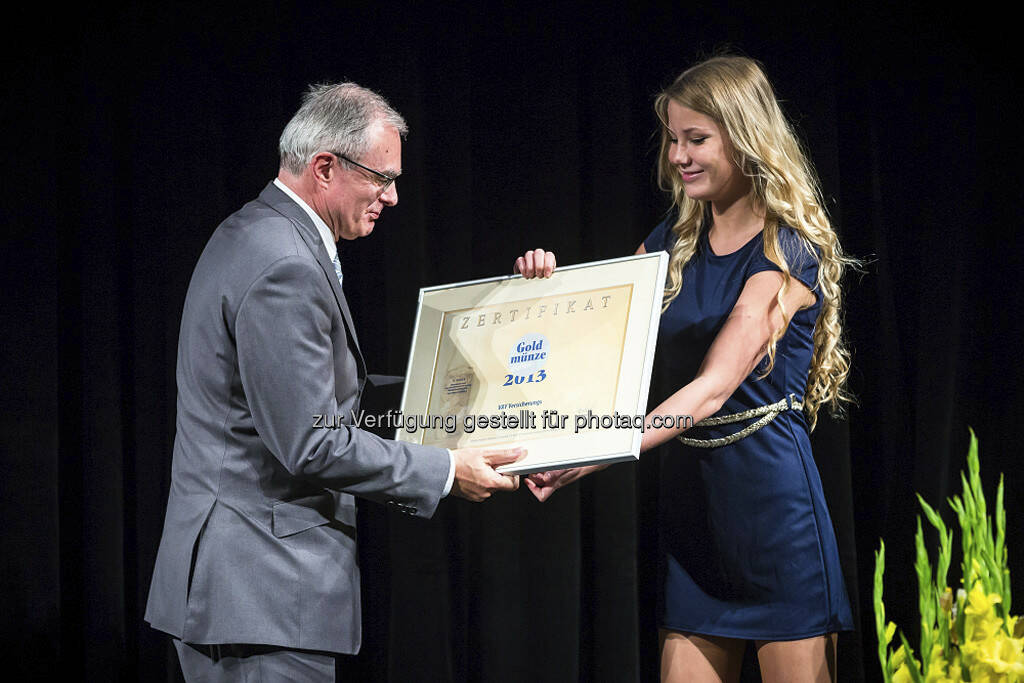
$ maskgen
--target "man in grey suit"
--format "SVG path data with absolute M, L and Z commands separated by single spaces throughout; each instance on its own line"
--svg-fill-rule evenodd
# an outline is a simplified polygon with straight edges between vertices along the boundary
M 498 474 L 494 468 L 522 457 L 522 450 L 473 449 L 447 450 L 386 440 L 352 426 L 350 415 L 358 410 L 367 374 L 343 290 L 336 241 L 368 236 L 384 207 L 396 205 L 405 122 L 378 94 L 350 83 L 312 87 L 280 138 L 280 174 L 258 196 L 218 226 L 200 257 L 189 286 L 181 324 L 177 366 L 178 402 L 171 489 L 145 617 L 155 628 L 172 635 L 187 680 L 246 680 L 257 671 L 266 680 L 334 680 L 334 654 L 358 652 L 361 632 L 354 495 L 384 503 L 409 514 L 430 518 L 442 497 L 450 493 L 479 502 L 495 491 L 517 489 L 518 477 Z M 337 429 L 315 429 L 315 415 L 346 416 Z

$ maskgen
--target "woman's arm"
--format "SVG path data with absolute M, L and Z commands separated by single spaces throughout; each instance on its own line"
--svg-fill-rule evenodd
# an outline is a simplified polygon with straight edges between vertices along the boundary
M 729 397 L 765 356 L 770 338 L 788 323 L 776 298 L 783 281 L 783 274 L 776 271 L 763 271 L 749 278 L 722 328 L 715 338 L 705 357 L 695 378 L 668 398 L 653 410 L 648 417 L 648 425 L 652 415 L 690 415 L 695 423 L 717 412 Z M 797 311 L 814 303 L 814 294 L 802 283 L 791 277 L 788 290 L 783 297 L 783 303 L 789 318 Z M 644 432 L 641 448 L 642 452 L 661 444 L 681 433 L 683 428 L 648 428 Z
M 776 271 L 763 271 L 749 278 L 730 314 L 705 356 L 696 377 L 664 401 L 648 414 L 640 451 L 644 452 L 669 440 L 685 430 L 681 426 L 654 428 L 649 425 L 654 415 L 690 415 L 694 424 L 718 411 L 727 399 L 754 369 L 767 352 L 767 345 L 773 334 L 787 324 L 777 301 L 777 295 L 783 283 L 783 274 Z M 533 474 L 527 477 L 526 484 L 539 500 L 544 501 L 558 488 L 609 465 L 595 465 Z M 814 304 L 814 296 L 805 285 L 791 277 L 789 289 L 783 297 L 783 303 L 790 319 L 797 310 Z M 642 244 L 636 253 L 644 253 Z

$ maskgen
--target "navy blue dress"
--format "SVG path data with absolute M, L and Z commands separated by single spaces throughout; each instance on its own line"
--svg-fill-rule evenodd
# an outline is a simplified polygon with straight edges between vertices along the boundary
M 675 439 L 663 448 L 659 498 L 660 539 L 664 554 L 663 627 L 675 631 L 757 640 L 793 640 L 854 628 L 841 570 L 834 532 L 810 446 L 806 421 L 801 411 L 788 409 L 762 429 L 731 445 L 708 449 L 688 448 Z M 694 256 L 684 269 L 682 291 L 661 316 L 651 407 L 691 381 L 749 277 L 758 272 L 780 269 L 764 256 L 761 232 L 735 252 L 720 256 L 712 252 L 705 231 Z M 758 379 L 767 365 L 767 359 L 737 388 L 718 414 L 730 414 L 775 402 L 791 394 L 803 398 L 812 354 L 812 335 L 821 302 L 796 313 L 778 345 L 775 365 L 768 377 Z M 791 228 L 781 227 L 778 238 L 793 276 L 815 291 L 817 261 Z M 671 249 L 675 239 L 671 215 L 643 242 L 648 253 Z M 692 429 L 686 435 L 711 439 L 732 434 L 747 423 Z

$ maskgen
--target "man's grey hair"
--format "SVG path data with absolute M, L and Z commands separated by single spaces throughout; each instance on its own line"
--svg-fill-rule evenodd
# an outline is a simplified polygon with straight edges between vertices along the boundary
M 324 151 L 341 154 L 357 160 L 367 152 L 370 143 L 368 135 L 374 124 L 379 122 L 395 129 L 404 138 L 409 130 L 404 118 L 378 93 L 350 82 L 312 85 L 303 96 L 302 105 L 285 127 L 279 141 L 280 164 L 294 175 L 300 175 L 313 156 Z

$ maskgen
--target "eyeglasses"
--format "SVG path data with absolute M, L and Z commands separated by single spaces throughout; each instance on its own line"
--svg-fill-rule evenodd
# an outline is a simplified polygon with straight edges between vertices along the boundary
M 336 156 L 357 167 L 366 171 L 374 176 L 374 182 L 378 185 L 379 194 L 383 194 L 394 183 L 398 176 L 393 176 L 371 168 L 361 164 L 351 159 L 345 155 L 335 152 L 331 152 Z

